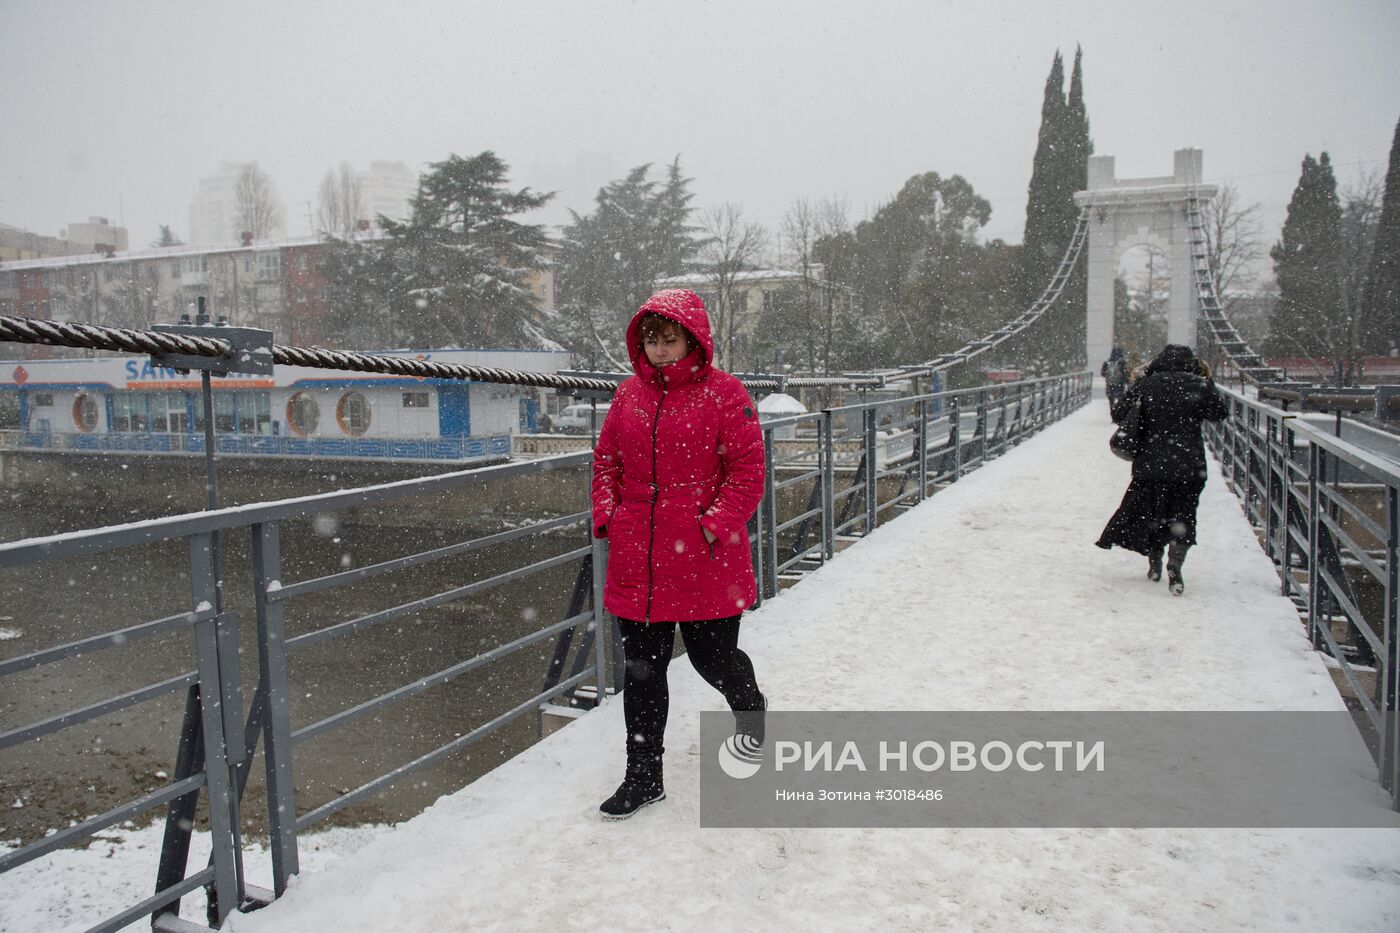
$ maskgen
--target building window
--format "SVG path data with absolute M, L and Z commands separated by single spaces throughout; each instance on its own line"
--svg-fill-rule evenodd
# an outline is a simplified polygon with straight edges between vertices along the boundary
M 244 392 L 237 395 L 237 412 L 238 434 L 248 434 L 267 435 L 271 434 L 270 402 L 270 392 Z
M 286 408 L 286 420 L 293 432 L 299 435 L 308 435 L 315 432 L 319 423 L 319 406 L 314 396 L 306 392 L 297 392 L 288 400 Z
M 20 415 L 19 394 L 14 392 L 0 393 L 0 430 L 16 430 L 22 428 L 20 421 Z
M 114 395 L 112 399 L 112 422 L 111 427 L 114 432 L 127 432 L 131 430 L 131 410 L 132 406 L 130 393 L 120 393 Z
M 418 392 L 404 392 L 402 398 L 402 408 L 418 408 L 425 409 L 430 407 L 429 397 L 429 392 Z
M 189 421 L 185 395 L 181 392 L 166 392 L 153 395 L 151 401 L 152 416 L 151 421 L 153 431 L 175 434 L 187 433 L 189 429 Z
M 261 279 L 274 279 L 280 275 L 280 254 L 276 252 L 265 251 L 257 254 L 257 277 Z
M 352 436 L 362 436 L 369 427 L 371 414 L 367 400 L 360 392 L 351 391 L 343 394 L 338 402 L 336 412 L 337 423 L 343 432 Z
M 32 404 L 36 407 L 51 407 L 53 404 L 53 394 L 44 392 L 46 393 L 35 393 L 32 397 Z
M 235 401 L 233 393 L 223 392 L 214 394 L 213 402 L 214 424 L 215 432 L 223 434 L 234 433 L 235 427 Z
M 72 414 L 75 425 L 81 433 L 91 433 L 97 429 L 99 414 L 98 402 L 96 398 L 86 393 L 81 393 L 75 398 L 72 409 Z

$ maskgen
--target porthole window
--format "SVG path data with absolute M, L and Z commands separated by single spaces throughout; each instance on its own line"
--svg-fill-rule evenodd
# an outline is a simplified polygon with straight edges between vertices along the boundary
M 83 433 L 92 433 L 98 425 L 99 411 L 97 399 L 88 394 L 84 393 L 76 397 L 73 404 L 72 413 L 74 422 L 79 431 Z
M 288 400 L 286 408 L 286 419 L 289 426 L 296 435 L 308 435 L 315 432 L 319 423 L 319 406 L 316 399 L 312 394 L 305 392 L 297 392 Z
M 354 436 L 361 436 L 368 430 L 371 416 L 369 404 L 363 394 L 356 391 L 343 393 L 337 405 L 336 415 L 338 424 L 342 432 Z

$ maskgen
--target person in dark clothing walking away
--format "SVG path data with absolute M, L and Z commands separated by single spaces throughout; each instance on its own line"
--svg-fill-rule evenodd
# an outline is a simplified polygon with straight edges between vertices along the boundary
M 1148 579 L 1161 580 L 1163 549 L 1167 549 L 1167 573 L 1171 594 L 1180 596 L 1184 590 L 1182 567 L 1187 550 L 1196 543 L 1196 511 L 1207 476 L 1201 422 L 1223 420 L 1229 408 L 1212 381 L 1209 367 L 1186 346 L 1168 344 L 1124 392 L 1112 412 L 1114 421 L 1120 423 L 1134 405 L 1139 406 L 1139 447 L 1132 464 L 1132 479 L 1120 505 L 1103 530 L 1096 546 L 1107 549 L 1116 545 L 1148 556 Z
M 763 496 L 765 469 L 764 442 L 754 403 L 738 379 L 712 366 L 713 342 L 704 302 L 691 291 L 676 289 L 658 292 L 645 302 L 628 325 L 626 342 L 635 374 L 620 385 L 601 429 L 594 455 L 592 500 L 594 535 L 610 540 L 603 607 L 618 617 L 626 663 L 623 695 L 627 764 L 624 782 L 599 808 L 605 819 L 622 819 L 665 797 L 662 768 L 664 734 L 669 708 L 667 671 L 678 626 L 692 664 L 707 682 L 721 692 L 736 716 L 736 733 L 750 751 L 762 745 L 767 702 L 757 685 L 752 662 L 737 646 L 741 615 L 758 596 L 746 526 Z
M 1106 396 L 1111 407 L 1118 404 L 1126 388 L 1129 373 L 1126 361 L 1121 347 L 1116 346 L 1112 348 L 1109 358 L 1101 365 L 1101 374 L 1105 380 L 1105 386 Z

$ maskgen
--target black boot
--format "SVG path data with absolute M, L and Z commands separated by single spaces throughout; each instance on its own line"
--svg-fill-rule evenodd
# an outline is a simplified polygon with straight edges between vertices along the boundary
M 1153 582 L 1158 582 L 1162 579 L 1163 559 L 1162 549 L 1159 549 L 1154 552 L 1148 554 L 1148 560 L 1149 564 L 1147 574 L 1147 578 Z
M 765 736 L 765 724 L 767 705 L 766 696 L 760 695 L 760 705 L 758 709 L 749 711 L 734 711 L 736 723 L 735 734 L 739 736 L 748 736 L 751 740 L 751 745 L 754 750 L 763 745 Z
M 1190 545 L 1175 540 L 1169 547 L 1167 563 L 1167 573 L 1170 592 L 1174 595 L 1182 595 L 1184 591 L 1184 581 L 1182 575 L 1182 565 L 1187 551 Z
M 665 798 L 662 769 L 662 752 L 629 748 L 626 774 L 623 782 L 612 796 L 602 803 L 599 808 L 603 818 L 609 820 L 620 820 L 627 819 L 643 807 Z

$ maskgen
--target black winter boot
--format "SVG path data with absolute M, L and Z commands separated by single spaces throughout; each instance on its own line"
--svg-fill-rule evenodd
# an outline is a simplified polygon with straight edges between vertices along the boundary
M 752 740 L 751 744 L 755 750 L 763 745 L 765 736 L 765 725 L 767 705 L 766 696 L 760 695 L 760 708 L 750 711 L 734 711 L 736 723 L 735 734 L 741 736 L 747 736 Z
M 1147 578 L 1154 583 L 1160 581 L 1162 577 L 1163 562 L 1163 554 L 1161 548 L 1153 552 L 1148 554 L 1148 565 Z
M 625 779 L 613 795 L 600 805 L 600 813 L 604 819 L 614 821 L 627 819 L 643 807 L 665 799 L 662 766 L 662 753 L 658 751 L 629 749 Z
M 1167 570 L 1169 589 L 1173 595 L 1182 595 L 1184 591 L 1184 581 L 1182 575 L 1182 566 L 1189 545 L 1182 542 L 1174 541 L 1168 549 Z

